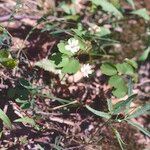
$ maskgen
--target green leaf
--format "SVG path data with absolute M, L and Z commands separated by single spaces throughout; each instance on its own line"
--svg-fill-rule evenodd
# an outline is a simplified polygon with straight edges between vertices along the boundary
M 150 53 L 150 47 L 148 47 L 143 53 L 139 59 L 141 61 L 145 61 L 148 57 Z
M 125 61 L 136 69 L 138 68 L 138 66 L 137 62 L 131 59 L 126 58 Z
M 131 8 L 135 9 L 135 5 L 133 0 L 125 0 L 133 7 Z
M 3 121 L 4 125 L 5 125 L 10 128 L 12 128 L 12 125 L 10 120 L 6 114 L 4 113 L 2 109 L 0 109 L 0 119 Z
M 17 91 L 13 88 L 9 88 L 7 92 L 8 97 L 13 98 L 15 97 Z
M 112 100 L 111 99 L 107 99 L 107 103 L 109 112 L 112 113 L 113 111 L 113 107 Z
M 3 58 L 8 58 L 9 56 L 9 55 L 8 51 L 4 50 L 0 50 L 0 60 Z
M 132 66 L 129 64 L 125 62 L 121 64 L 116 64 L 117 71 L 122 74 L 131 75 L 135 74 L 134 73 L 134 70 Z
M 101 6 L 104 11 L 111 13 L 118 18 L 122 18 L 123 16 L 119 10 L 118 12 L 118 9 L 112 4 L 106 0 L 91 0 L 95 5 L 100 6 Z
M 60 68 L 66 65 L 69 61 L 69 57 L 66 55 L 59 53 L 54 53 L 51 58 L 51 59 L 54 63 L 56 66 L 56 68 Z
M 130 119 L 138 117 L 141 115 L 146 114 L 149 110 L 150 112 L 150 103 L 146 104 L 143 106 L 139 108 L 133 113 L 126 118 L 126 119 Z
M 3 134 L 3 130 L 1 131 L 0 132 L 0 139 L 1 139 Z
M 87 105 L 86 104 L 86 108 L 90 111 L 96 115 L 107 119 L 111 118 L 111 116 L 107 113 L 99 111 L 96 110 Z
M 120 0 L 108 0 L 118 9 L 121 7 L 120 2 Z
M 121 98 L 125 96 L 127 93 L 127 86 L 125 85 L 120 85 L 118 88 L 112 91 L 113 95 L 117 97 L 117 98 Z
M 64 2 L 61 3 L 61 8 L 63 9 L 65 13 L 72 15 L 75 15 L 76 14 L 76 10 L 74 6 L 75 5 L 69 5 Z
M 112 64 L 108 63 L 103 63 L 105 64 L 102 64 L 100 68 L 102 73 L 106 75 L 111 76 L 117 74 L 117 70 L 116 69 Z
M 140 124 L 130 121 L 127 121 L 128 123 L 135 127 L 149 137 L 150 137 L 150 133 L 147 129 L 143 128 Z
M 20 109 L 27 109 L 31 107 L 31 103 L 28 101 L 24 102 L 26 103 L 22 103 L 20 107 L 22 108 Z
M 19 81 L 20 85 L 24 87 L 26 87 L 24 88 L 31 90 L 29 89 L 33 89 L 33 87 L 31 83 L 23 78 L 20 78 Z
M 96 34 L 100 36 L 100 37 L 105 36 L 111 33 L 111 32 L 108 28 L 102 27 L 100 27 L 100 32 Z
M 27 102 L 27 100 L 22 100 L 18 98 L 17 98 L 14 100 L 18 103 L 21 103 L 22 104 Z
M 117 139 L 120 146 L 121 150 L 124 150 L 123 145 L 124 144 L 125 144 L 122 139 L 119 132 L 115 129 L 113 127 L 113 130 Z
M 77 21 L 80 17 L 80 16 L 76 14 L 77 15 L 73 14 L 75 15 L 70 15 L 64 16 L 64 19 L 68 20 Z
M 50 59 L 56 66 L 62 61 L 62 57 L 64 55 L 61 53 L 53 53 L 51 57 L 50 58 Z
M 37 66 L 47 71 L 51 72 L 56 73 L 55 65 L 54 62 L 50 61 L 52 60 L 47 59 L 43 59 L 35 63 L 35 66 Z
M 53 31 L 56 27 L 57 29 L 58 24 L 54 24 L 56 25 L 52 24 L 54 25 L 48 24 L 47 23 L 41 31 L 42 32 L 49 31 Z
M 3 66 L 8 68 L 11 69 L 15 68 L 17 65 L 17 60 L 15 60 L 9 57 L 9 52 L 5 50 L 1 50 L 0 53 L 0 62 Z
M 73 54 L 73 53 L 65 49 L 65 43 L 61 42 L 57 45 L 59 51 L 64 54 L 69 55 L 67 56 L 72 56 Z
M 125 83 L 121 76 L 117 75 L 113 75 L 115 76 L 111 76 L 108 82 L 108 84 L 112 86 L 112 87 L 119 88 L 121 86 L 125 86 Z
M 144 8 L 141 9 L 132 11 L 131 14 L 132 14 L 139 15 L 137 16 L 144 18 L 147 22 L 148 20 L 149 22 L 150 18 L 148 11 Z
M 68 56 L 64 56 L 66 55 L 62 56 L 62 60 L 61 61 L 57 66 L 58 67 L 63 67 L 69 63 L 69 59 Z
M 29 99 L 29 94 L 30 94 L 29 90 L 28 90 L 24 88 L 19 87 L 17 88 L 16 89 L 17 93 L 16 91 L 17 98 L 19 98 L 21 100 L 25 100 Z
M 36 123 L 35 122 L 32 118 L 27 117 L 24 117 L 14 120 L 14 122 L 21 122 L 25 124 L 29 124 L 33 126 L 35 126 Z
M 81 50 L 85 51 L 87 46 L 86 42 L 81 38 L 77 36 L 75 36 L 75 39 L 79 41 L 79 45 Z
M 0 58 L 0 62 L 1 64 L 6 62 L 10 60 L 10 58 Z
M 117 114 L 121 112 L 122 111 L 124 111 L 125 107 L 130 103 L 132 102 L 130 101 L 133 101 L 136 95 L 134 94 L 132 95 L 125 100 L 122 101 L 117 103 L 113 106 L 113 114 Z
M 1 63 L 3 66 L 9 68 L 7 69 L 12 69 L 16 67 L 17 65 L 17 60 L 16 60 L 9 58 L 9 59 Z
M 65 73 L 73 74 L 77 72 L 80 68 L 80 65 L 79 61 L 73 58 L 71 59 L 70 60 L 64 67 L 63 66 L 62 72 Z
M 76 29 L 71 29 L 78 37 L 82 38 L 82 35 L 83 37 L 86 33 L 86 30 L 84 30 L 82 24 L 80 23 L 78 23 L 78 28 Z

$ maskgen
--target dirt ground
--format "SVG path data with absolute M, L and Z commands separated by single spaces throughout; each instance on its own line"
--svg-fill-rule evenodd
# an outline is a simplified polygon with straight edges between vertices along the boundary
M 107 124 L 103 126 L 105 120 L 98 117 L 89 112 L 84 106 L 86 104 L 90 104 L 93 108 L 101 110 L 107 110 L 107 104 L 106 99 L 111 97 L 111 90 L 107 83 L 108 79 L 106 76 L 102 75 L 99 68 L 99 63 L 95 68 L 95 74 L 89 78 L 82 78 L 80 74 L 66 76 L 61 80 L 59 76 L 34 66 L 35 62 L 36 62 L 51 55 L 61 37 L 57 38 L 45 32 L 41 32 L 43 24 L 38 25 L 36 29 L 30 35 L 27 40 L 26 37 L 36 24 L 37 19 L 38 19 L 50 9 L 55 10 L 59 2 L 54 3 L 53 0 L 42 2 L 42 0 L 31 0 L 21 1 L 20 5 L 16 7 L 16 0 L 0 0 L 0 24 L 2 25 L 8 30 L 12 37 L 6 41 L 10 48 L 12 53 L 16 56 L 21 48 L 26 55 L 26 58 L 22 52 L 19 58 L 19 68 L 17 71 L 0 68 L 1 83 L 0 84 L 0 108 L 4 110 L 12 121 L 22 116 L 34 117 L 38 126 L 33 128 L 31 125 L 19 123 L 13 123 L 13 129 L 10 130 L 3 126 L 2 122 L 0 122 L 0 129 L 4 131 L 0 140 L 0 149 L 17 150 L 54 150 L 114 150 L 120 150 L 119 145 L 110 128 Z M 144 47 L 146 37 L 145 24 L 141 19 L 133 21 L 127 21 L 120 23 L 124 32 L 113 35 L 122 42 L 121 47 L 122 51 L 119 59 L 121 60 L 128 56 L 132 58 L 137 52 L 141 56 L 141 51 Z M 62 104 L 48 97 L 44 98 L 39 95 L 35 96 L 34 108 L 25 109 L 21 109 L 19 104 L 15 102 L 15 100 L 9 97 L 7 91 L 15 86 L 19 89 L 22 89 L 18 84 L 18 78 L 22 77 L 30 81 L 38 87 L 42 87 L 41 92 L 44 93 L 52 94 L 57 97 L 78 102 L 67 107 L 58 107 Z M 126 144 L 126 150 L 149 150 L 150 144 L 150 139 L 134 128 L 125 123 L 115 124 L 123 139 Z M 134 104 L 132 105 L 137 106 L 150 101 L 150 57 L 148 60 L 144 62 L 139 62 L 138 72 L 139 78 L 138 83 L 135 83 L 134 90 L 138 95 Z M 145 115 L 133 120 L 150 129 L 150 119 L 148 115 Z M 150 10 L 150 1 L 148 0 L 141 4 L 144 1 L 137 0 L 137 7 L 140 7 L 144 5 Z M 56 16 L 49 14 L 49 21 L 59 20 Z M 90 21 L 97 19 L 98 15 L 93 16 L 89 16 Z M 113 98 L 113 104 L 120 100 Z M 9 20 L 12 14 L 13 16 L 11 21 Z M 37 6 L 41 8 L 38 11 Z M 84 5 L 80 5 L 80 7 L 85 7 Z

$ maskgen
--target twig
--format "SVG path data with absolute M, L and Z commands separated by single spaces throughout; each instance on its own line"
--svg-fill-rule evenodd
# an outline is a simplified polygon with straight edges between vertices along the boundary
M 56 122 L 63 123 L 61 124 L 66 124 L 71 126 L 75 126 L 75 123 L 71 121 L 67 120 L 62 119 L 64 118 L 54 117 L 49 117 L 50 120 Z
M 77 104 L 79 102 L 76 100 L 71 102 L 70 103 L 58 106 L 51 109 L 49 110 L 53 111 L 51 110 L 56 110 L 70 105 Z

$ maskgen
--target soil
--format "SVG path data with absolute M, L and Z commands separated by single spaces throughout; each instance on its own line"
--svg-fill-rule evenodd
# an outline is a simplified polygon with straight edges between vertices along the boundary
M 0 122 L 0 131 L 3 130 L 2 136 L 0 140 L 0 149 L 17 150 L 36 150 L 41 149 L 49 150 L 53 149 L 74 150 L 120 150 L 118 142 L 114 135 L 112 130 L 105 120 L 98 117 L 89 112 L 85 107 L 86 104 L 97 110 L 107 111 L 107 98 L 112 98 L 111 94 L 111 90 L 108 84 L 108 77 L 101 74 L 99 67 L 100 63 L 97 64 L 95 68 L 95 74 L 89 78 L 83 78 L 80 73 L 75 75 L 67 75 L 63 78 L 57 75 L 34 66 L 35 62 L 49 57 L 56 49 L 57 42 L 68 35 L 63 35 L 63 37 L 55 37 L 45 32 L 41 32 L 43 24 L 38 26 L 25 42 L 24 41 L 27 35 L 36 24 L 37 16 L 43 15 L 47 10 L 47 5 L 42 6 L 43 9 L 37 10 L 36 3 L 40 4 L 36 1 L 29 0 L 24 2 L 23 8 L 18 10 L 14 15 L 18 15 L 11 22 L 3 17 L 5 17 L 11 13 L 16 3 L 12 0 L 8 1 L 0 1 L 0 23 L 8 30 L 12 37 L 7 42 L 8 48 L 10 48 L 12 54 L 15 58 L 20 48 L 24 52 L 20 54 L 19 61 L 19 69 L 17 70 L 0 69 L 1 80 L 0 87 L 0 108 L 5 111 L 13 123 L 11 131 Z M 141 56 L 141 49 L 143 49 L 145 45 L 146 33 L 146 25 L 141 18 L 137 20 L 120 22 L 119 26 L 122 26 L 122 30 L 127 32 L 119 32 L 115 35 L 116 39 L 122 41 L 121 47 L 122 51 L 119 59 L 121 60 L 127 57 L 134 57 L 136 52 Z M 19 84 L 19 79 L 20 77 L 32 82 L 36 87 L 41 87 L 41 93 L 52 94 L 56 97 L 76 102 L 74 104 L 67 107 L 60 107 L 62 103 L 51 98 L 38 95 L 34 96 L 34 106 L 27 109 L 21 109 L 19 103 L 18 103 L 8 95 L 8 89 L 17 89 L 18 91 L 22 88 Z M 134 128 L 125 123 L 114 123 L 114 125 L 121 135 L 123 140 L 126 144 L 125 146 L 127 150 L 148 150 L 150 146 L 150 139 Z M 139 81 L 135 85 L 134 90 L 138 94 L 136 101 L 133 105 L 139 106 L 140 105 L 150 101 L 150 63 L 149 58 L 144 62 L 139 64 L 138 72 L 139 76 Z M 34 117 L 36 121 L 37 126 L 33 126 L 26 124 L 13 122 L 16 119 L 22 116 Z M 149 115 L 145 115 L 133 120 L 141 124 L 148 129 L 150 128 Z M 89 20 L 98 19 L 98 15 L 93 17 L 89 16 Z M 113 98 L 113 104 L 120 100 Z M 141 4 L 137 2 L 137 7 L 141 7 Z M 24 14 L 31 17 L 24 17 Z M 52 16 L 51 20 L 56 18 Z M 115 48 L 111 47 L 111 51 Z M 104 127 L 103 124 L 107 124 Z

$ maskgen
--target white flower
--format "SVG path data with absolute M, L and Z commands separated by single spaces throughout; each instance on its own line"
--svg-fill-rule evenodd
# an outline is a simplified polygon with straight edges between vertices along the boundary
M 62 74 L 62 73 L 61 69 L 57 69 L 59 70 L 56 70 L 56 73 L 60 75 Z
M 101 31 L 101 28 L 100 27 L 96 25 L 92 25 L 88 30 L 93 34 L 97 33 Z
M 65 46 L 65 49 L 72 52 L 73 53 L 74 53 L 78 52 L 80 48 L 79 43 L 79 41 L 73 38 L 70 38 L 68 41 L 68 45 Z
M 93 70 L 92 71 L 92 66 L 88 64 L 84 64 L 81 68 L 81 71 L 84 77 L 88 77 L 89 74 L 92 74 Z

